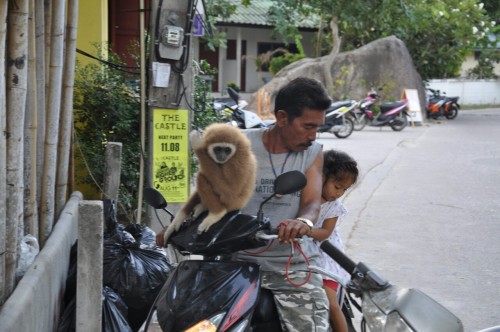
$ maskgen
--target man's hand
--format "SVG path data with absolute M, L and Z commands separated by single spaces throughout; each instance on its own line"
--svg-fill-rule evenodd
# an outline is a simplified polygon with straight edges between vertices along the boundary
M 281 222 L 278 231 L 278 238 L 281 243 L 291 243 L 295 238 L 299 238 L 306 235 L 310 232 L 310 227 L 305 224 L 304 222 L 297 220 L 288 219 Z

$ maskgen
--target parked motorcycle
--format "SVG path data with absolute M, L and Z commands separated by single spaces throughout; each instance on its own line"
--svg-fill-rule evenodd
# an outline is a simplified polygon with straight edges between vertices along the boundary
M 361 331 L 366 331 L 367 326 L 369 331 L 385 331 L 389 332 L 396 331 L 404 332 L 421 331 L 460 332 L 464 330 L 460 319 L 440 304 L 422 292 L 416 289 L 403 289 L 391 284 L 362 262 L 356 264 L 347 256 L 328 241 L 324 241 L 319 247 L 351 274 L 351 281 L 345 286 L 348 293 L 362 300 L 362 310 Z M 327 272 L 315 267 L 316 271 L 327 274 Z
M 249 104 L 247 102 L 240 100 L 239 95 L 237 91 L 231 87 L 228 87 L 227 90 L 230 97 L 229 100 L 223 99 L 214 100 L 214 107 L 217 111 L 222 112 L 227 112 L 231 119 L 229 123 L 241 129 L 268 127 L 276 121 L 270 120 L 263 121 L 255 112 L 243 109 Z
M 425 89 L 429 92 L 427 95 L 426 106 L 427 116 L 434 119 L 437 119 L 443 116 L 449 119 L 454 119 L 458 114 L 458 110 L 460 109 L 460 105 L 458 104 L 459 96 L 450 97 L 446 97 L 446 93 L 443 92 L 442 95 L 440 90 L 435 90 L 428 88 Z
M 341 138 L 345 138 L 349 137 L 352 133 L 354 128 L 354 124 L 350 117 L 346 116 L 355 109 L 358 103 L 354 100 L 348 100 L 346 101 L 340 101 L 332 103 L 330 107 L 326 110 L 325 123 L 318 128 L 318 133 L 322 133 L 326 132 L 333 133 L 336 137 Z
M 354 118 L 354 126 L 356 130 L 362 130 L 367 125 L 378 127 L 387 126 L 391 127 L 392 130 L 397 131 L 403 130 L 407 125 L 409 116 L 407 112 L 409 101 L 405 99 L 394 102 L 380 104 L 380 113 L 376 116 L 374 115 L 373 106 L 378 100 L 380 97 L 378 93 L 372 88 L 364 99 L 360 101 L 358 109 L 353 112 Z
M 158 326 L 166 332 L 190 331 L 281 331 L 280 325 L 271 292 L 260 288 L 261 278 L 259 265 L 254 263 L 230 260 L 232 254 L 238 251 L 252 249 L 265 246 L 268 240 L 278 237 L 271 234 L 270 223 L 264 215 L 263 207 L 273 196 L 292 194 L 302 189 L 308 181 L 300 171 L 290 171 L 277 177 L 274 184 L 274 194 L 261 203 L 260 208 L 256 215 L 248 215 L 235 211 L 229 213 L 204 233 L 198 234 L 197 228 L 207 213 L 202 213 L 197 219 L 185 222 L 178 231 L 168 241 L 183 254 L 203 255 L 203 260 L 185 260 L 180 262 L 170 274 L 155 302 L 141 331 L 158 331 Z M 144 192 L 145 201 L 156 209 L 164 209 L 167 205 L 162 195 L 153 188 L 147 188 Z

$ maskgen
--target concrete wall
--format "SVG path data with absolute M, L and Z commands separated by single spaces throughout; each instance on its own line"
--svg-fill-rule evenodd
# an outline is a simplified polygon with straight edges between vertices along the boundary
M 461 105 L 485 105 L 489 104 L 500 105 L 500 80 L 478 80 L 456 79 L 441 79 L 439 80 L 431 80 L 428 85 L 430 88 L 439 90 L 446 93 L 447 96 L 460 96 L 459 103 Z
M 46 244 L 17 286 L 12 294 L 0 309 L 0 332 L 33 332 L 37 331 L 46 332 L 55 331 L 61 308 L 69 264 L 70 249 L 77 239 L 78 207 L 82 197 L 81 192 L 74 192 L 65 206 Z

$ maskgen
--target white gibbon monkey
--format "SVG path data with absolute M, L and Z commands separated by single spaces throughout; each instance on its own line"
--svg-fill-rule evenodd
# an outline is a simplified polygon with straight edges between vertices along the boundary
M 165 245 L 173 232 L 178 230 L 186 218 L 191 214 L 195 218 L 200 215 L 204 210 L 210 211 L 198 228 L 198 234 L 206 231 L 227 213 L 243 208 L 254 193 L 257 162 L 252 150 L 250 141 L 239 129 L 227 124 L 212 124 L 206 128 L 204 132 L 192 131 L 190 135 L 191 146 L 199 161 L 199 170 L 196 181 L 196 189 L 168 227 L 164 234 L 163 240 Z

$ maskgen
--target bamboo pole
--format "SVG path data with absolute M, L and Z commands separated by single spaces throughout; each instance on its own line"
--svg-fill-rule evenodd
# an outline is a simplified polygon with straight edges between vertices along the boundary
M 0 4 L 0 306 L 4 303 L 6 298 L 5 291 L 5 261 L 6 239 L 6 141 L 4 133 L 6 129 L 6 96 L 5 67 L 6 20 L 7 16 L 7 1 L 2 1 Z
M 139 0 L 140 18 L 140 29 L 139 33 L 140 47 L 140 70 L 141 74 L 140 85 L 141 114 L 140 129 L 141 145 L 140 168 L 139 180 L 138 197 L 137 223 L 141 225 L 142 211 L 143 190 L 144 184 L 144 163 L 145 141 L 145 127 L 146 119 L 145 115 L 146 111 L 146 77 L 145 73 L 146 69 L 145 58 L 146 60 L 145 51 L 145 23 L 144 0 Z
M 28 82 L 27 105 L 25 116 L 24 145 L 24 217 L 25 233 L 38 237 L 38 219 L 36 193 L 36 175 L 37 171 L 36 167 L 37 161 L 37 101 L 36 78 L 36 61 L 35 28 L 34 16 L 35 14 L 35 0 L 29 0 L 28 39 Z
M 7 91 L 6 98 L 7 120 L 6 124 L 7 146 L 6 164 L 7 164 L 6 235 L 7 240 L 6 247 L 6 260 L 5 295 L 9 296 L 15 286 L 15 273 L 19 235 L 23 230 L 23 133 L 25 114 L 27 87 L 27 63 L 28 41 L 28 16 L 29 0 L 19 0 L 15 2 L 9 2 L 7 23 L 8 21 L 7 74 Z
M 52 229 L 55 215 L 54 208 L 57 156 L 57 148 L 60 114 L 63 67 L 64 41 L 65 0 L 55 0 L 52 4 L 52 19 L 51 42 L 49 77 L 49 83 L 45 143 L 45 149 L 42 190 L 40 209 L 40 243 L 42 248 Z
M 76 42 L 78 22 L 78 0 L 68 0 L 68 10 L 67 14 L 68 20 L 66 28 L 66 50 L 64 68 L 63 90 L 61 116 L 59 134 L 58 158 L 55 207 L 56 216 L 62 211 L 67 199 L 70 150 L 72 129 L 73 113 L 73 101 L 74 79 L 76 51 Z
M 41 191 L 42 185 L 43 158 L 44 154 L 46 107 L 46 81 L 45 40 L 46 36 L 45 29 L 45 10 L 44 1 L 35 1 L 35 19 L 36 41 L 36 56 L 37 107 L 37 155 L 38 155 L 36 168 L 37 168 L 36 178 L 37 180 L 37 206 L 40 206 Z M 38 234 L 33 234 L 38 238 Z

